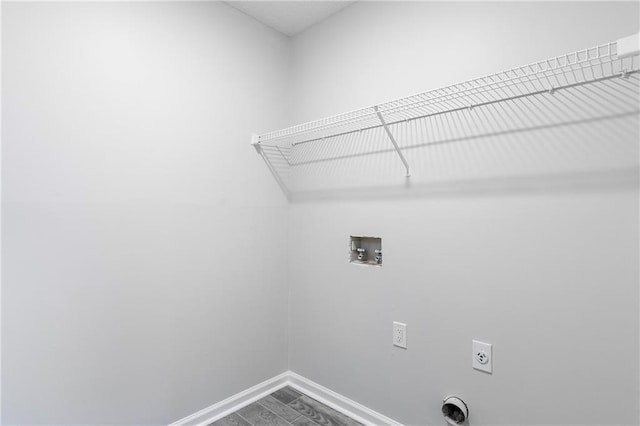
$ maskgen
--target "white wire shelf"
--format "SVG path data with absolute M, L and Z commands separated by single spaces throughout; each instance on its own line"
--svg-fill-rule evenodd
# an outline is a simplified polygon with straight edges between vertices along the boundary
M 537 62 L 498 73 L 361 109 L 254 136 L 252 143 L 264 159 L 285 193 L 304 189 L 299 182 L 310 182 L 302 168 L 316 168 L 322 163 L 342 161 L 365 155 L 396 154 L 399 167 L 403 167 L 405 176 L 410 176 L 409 160 L 405 157 L 409 150 L 449 141 L 566 125 L 573 125 L 629 116 L 637 117 L 640 112 L 638 97 L 640 64 L 638 48 L 638 34 L 624 39 Z M 420 167 L 422 162 L 418 160 L 411 172 Z

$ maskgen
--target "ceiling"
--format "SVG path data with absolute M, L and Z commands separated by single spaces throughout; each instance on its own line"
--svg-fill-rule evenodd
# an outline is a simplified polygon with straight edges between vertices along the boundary
M 226 3 L 272 28 L 288 36 L 293 36 L 322 21 L 335 13 L 352 4 L 355 1 L 227 1 Z

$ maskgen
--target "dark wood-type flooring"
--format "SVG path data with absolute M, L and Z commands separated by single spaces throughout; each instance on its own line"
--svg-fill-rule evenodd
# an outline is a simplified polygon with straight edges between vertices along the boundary
M 362 426 L 360 423 L 329 407 L 287 386 L 211 424 L 210 426 Z

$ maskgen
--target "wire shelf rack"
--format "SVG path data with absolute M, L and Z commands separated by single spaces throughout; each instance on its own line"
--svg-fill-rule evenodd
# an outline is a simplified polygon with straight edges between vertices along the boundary
M 323 187 L 318 178 L 327 174 L 320 166 L 336 171 L 329 163 L 354 161 L 358 157 L 376 155 L 397 157 L 395 161 L 406 177 L 420 172 L 425 162 L 413 150 L 453 141 L 468 140 L 566 126 L 575 126 L 609 120 L 608 126 L 595 131 L 607 132 L 612 127 L 616 128 L 617 137 L 629 141 L 638 136 L 634 126 L 610 122 L 627 117 L 637 121 L 640 110 L 638 98 L 640 63 L 637 43 L 638 35 L 441 88 L 373 106 L 254 136 L 252 142 L 267 164 L 286 195 L 298 191 Z M 627 142 L 623 158 L 633 154 L 633 144 Z M 354 177 L 350 175 L 342 177 L 353 182 Z M 354 174 L 354 163 L 347 166 Z

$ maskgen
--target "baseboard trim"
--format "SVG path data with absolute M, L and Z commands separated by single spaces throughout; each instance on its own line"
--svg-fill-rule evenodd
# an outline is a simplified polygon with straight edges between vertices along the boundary
M 400 423 L 310 380 L 291 371 L 287 371 L 239 393 L 173 423 L 169 426 L 205 426 L 245 406 L 250 404 L 283 387 L 290 386 L 367 426 L 402 426 Z
M 289 384 L 288 380 L 290 372 L 287 371 L 252 387 L 181 419 L 168 426 L 205 426 L 236 411 L 241 408 L 252 403 Z

